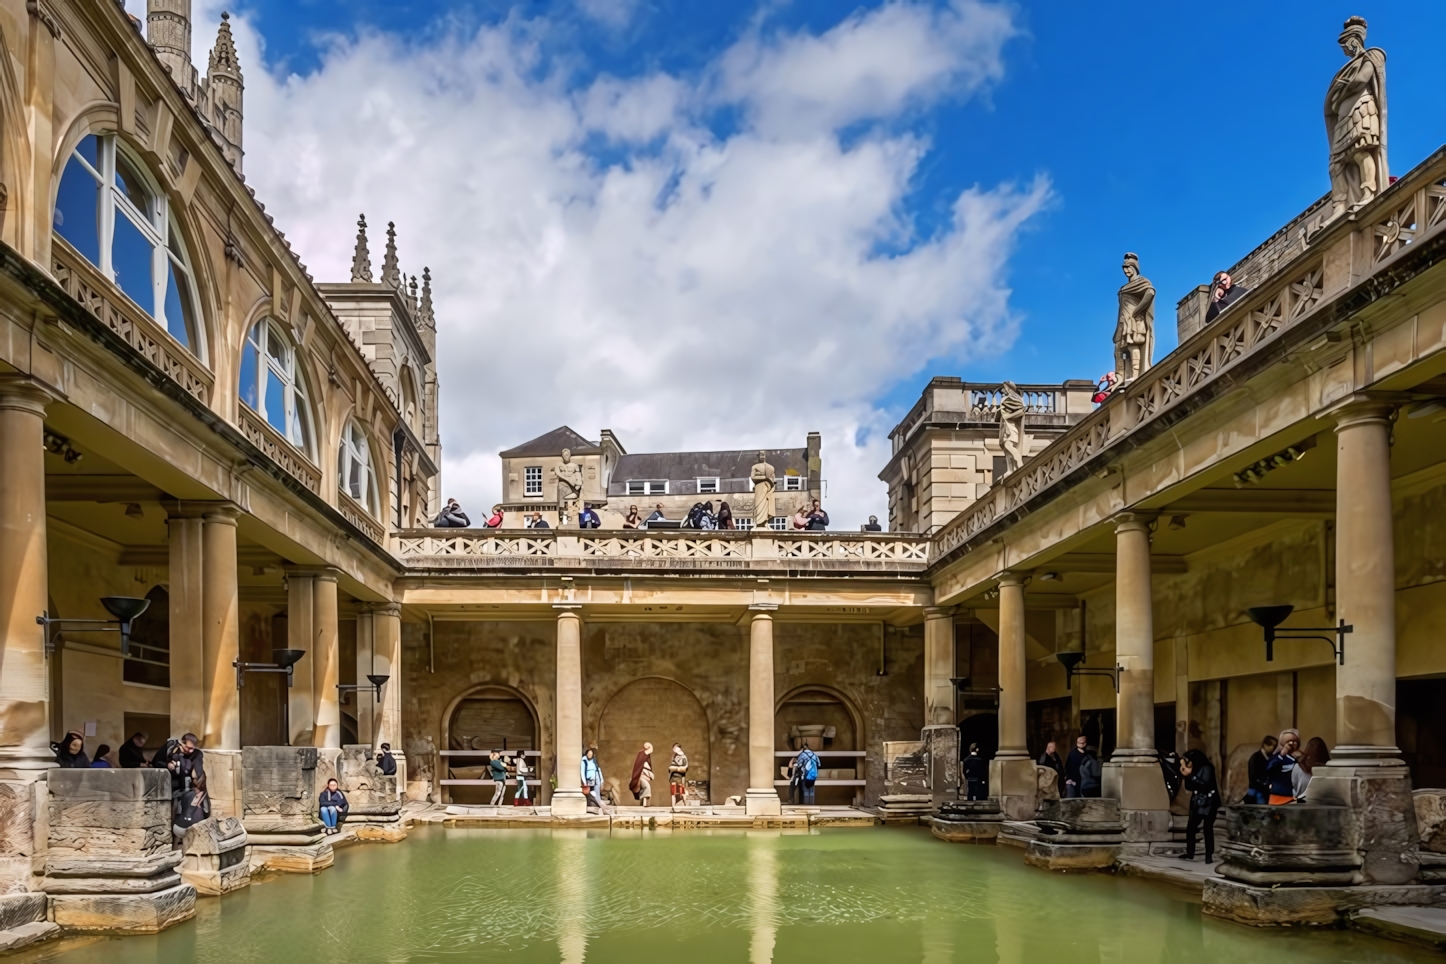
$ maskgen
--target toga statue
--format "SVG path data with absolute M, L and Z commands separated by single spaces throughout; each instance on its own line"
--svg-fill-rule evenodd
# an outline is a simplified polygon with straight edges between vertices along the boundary
M 1155 289 L 1149 280 L 1140 275 L 1138 259 L 1134 253 L 1125 253 L 1122 268 L 1127 281 L 1118 291 L 1118 318 L 1114 338 L 1116 371 L 1122 384 L 1128 384 L 1152 365 L 1154 341 L 1154 311 Z
M 1325 99 L 1324 114 L 1330 148 L 1329 163 L 1333 219 L 1369 201 L 1389 185 L 1387 162 L 1387 113 L 1385 83 L 1385 52 L 1379 48 L 1365 48 L 1367 21 L 1354 15 L 1346 21 L 1338 41 L 1349 62 L 1333 77 Z
M 999 413 L 999 437 L 1006 461 L 1005 475 L 1015 471 L 1023 465 L 1029 441 L 1024 429 L 1026 406 L 1020 391 L 1013 382 L 1005 381 L 1002 385 Z
M 583 471 L 581 466 L 571 461 L 571 451 L 565 448 L 561 452 L 562 464 L 555 470 L 558 486 L 557 497 L 560 527 L 568 521 L 577 517 L 583 485 Z
M 766 452 L 761 450 L 757 453 L 759 461 L 751 467 L 750 477 L 753 483 L 753 497 L 754 505 L 753 512 L 754 528 L 762 529 L 769 527 L 775 513 L 774 495 L 776 486 L 776 473 L 774 468 L 767 460 Z

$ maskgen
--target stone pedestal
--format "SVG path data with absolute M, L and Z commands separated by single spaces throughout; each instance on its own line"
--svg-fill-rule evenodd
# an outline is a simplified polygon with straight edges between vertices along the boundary
M 1110 798 L 1074 798 L 1046 801 L 1034 821 L 1008 822 L 1002 827 L 999 842 L 1025 846 L 1025 863 L 1053 870 L 1098 870 L 1112 868 L 1121 853 L 1123 829 L 1118 801 Z
M 319 816 L 318 749 L 313 747 L 246 747 L 242 753 L 244 777 L 242 822 L 250 840 L 252 870 L 298 873 L 314 873 L 332 865 L 334 855 Z
M 32 892 L 0 895 L 0 954 L 5 954 L 60 935 L 60 927 L 48 919 L 48 899 L 44 893 Z
M 42 888 L 50 897 L 50 918 L 67 931 L 117 933 L 153 933 L 194 916 L 196 890 L 176 873 L 183 854 L 172 849 L 170 775 L 165 770 L 55 769 L 48 774 L 47 847 Z
M 991 799 L 982 801 L 948 801 L 938 808 L 930 819 L 931 833 L 945 841 L 959 843 L 994 843 L 1003 825 L 1005 817 L 997 800 Z
M 214 818 L 236 817 L 239 821 L 243 815 L 243 785 L 244 781 L 242 754 L 241 750 L 217 750 L 205 749 L 204 754 L 204 766 L 206 771 L 208 792 L 211 802 L 211 813 Z
M 1127 845 L 1145 850 L 1151 842 L 1171 841 L 1171 823 L 1170 804 L 1158 759 L 1120 760 L 1116 757 L 1102 766 L 1102 795 L 1119 801 L 1124 838 Z
M 1417 878 L 1419 866 L 1416 809 L 1411 790 L 1409 770 L 1398 760 L 1376 765 L 1328 765 L 1317 768 L 1310 784 L 1310 803 L 1348 807 L 1350 811 L 1347 841 L 1358 853 L 1362 880 L 1369 884 L 1392 885 L 1408 884 Z
M 350 805 L 345 826 L 360 840 L 394 842 L 405 839 L 407 831 L 400 818 L 401 800 L 398 785 L 400 773 L 390 776 L 382 774 L 368 745 L 348 745 L 342 748 L 338 765 L 338 781 Z
M 882 744 L 885 768 L 884 791 L 880 798 L 879 818 L 885 822 L 917 823 L 928 818 L 934 807 L 930 770 L 923 741 L 887 741 Z
M 944 803 L 958 800 L 960 776 L 959 732 L 957 726 L 945 725 L 925 726 L 921 732 L 922 754 L 932 805 L 936 809 Z
M 1035 816 L 1038 805 L 1038 778 L 1036 765 L 1027 758 L 995 759 L 990 762 L 990 786 L 991 796 L 997 799 L 1006 820 L 1021 821 L 1028 820 Z
M 250 855 L 247 835 L 240 820 L 235 817 L 216 818 L 212 817 L 188 828 L 182 840 L 180 877 L 193 887 L 199 896 L 218 896 L 248 886 L 250 882 Z

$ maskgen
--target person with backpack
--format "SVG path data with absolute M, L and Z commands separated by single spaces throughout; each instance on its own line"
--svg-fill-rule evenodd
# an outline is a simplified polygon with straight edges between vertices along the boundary
M 1214 823 L 1222 805 L 1214 768 L 1201 749 L 1190 749 L 1180 764 L 1180 770 L 1185 788 L 1192 791 L 1186 831 L 1186 850 L 1180 859 L 1193 861 L 1195 854 L 1196 832 L 1203 827 L 1205 864 L 1213 863 L 1214 841 Z
M 1092 748 L 1086 748 L 1083 752 L 1079 765 L 1080 778 L 1079 785 L 1080 796 L 1088 798 L 1100 798 L 1102 790 L 1102 768 L 1099 760 Z
M 514 759 L 513 770 L 515 781 L 514 806 L 524 806 L 531 805 L 530 792 L 527 780 L 530 770 L 526 761 L 524 751 L 519 750 Z
M 803 805 L 810 806 L 815 804 L 815 785 L 817 781 L 820 761 L 818 756 L 807 745 L 798 753 L 797 762 L 800 772 L 800 778 Z

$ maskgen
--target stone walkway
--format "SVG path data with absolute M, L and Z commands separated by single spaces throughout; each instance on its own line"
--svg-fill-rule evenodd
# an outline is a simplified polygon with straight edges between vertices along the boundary
M 1446 908 L 1428 907 L 1380 907 L 1361 910 L 1351 916 L 1351 927 L 1381 936 L 1426 944 L 1440 950 L 1446 950 Z
M 1197 898 L 1201 896 L 1205 881 L 1218 876 L 1217 872 L 1220 862 L 1218 855 L 1215 862 L 1207 865 L 1199 855 L 1193 861 L 1185 861 L 1174 855 L 1157 854 L 1126 855 L 1119 858 L 1116 867 L 1118 873 L 1168 883 L 1188 891 Z
M 828 827 L 874 827 L 879 823 L 876 815 L 868 811 L 846 807 L 784 807 L 781 816 L 748 816 L 741 807 L 718 806 L 671 809 L 667 808 L 616 807 L 602 813 L 595 812 L 574 816 L 554 816 L 548 807 L 475 806 L 454 804 L 410 811 L 406 815 L 418 822 L 440 823 L 448 827 L 519 828 L 563 827 L 584 829 L 649 830 L 734 829 L 781 829 L 804 830 Z

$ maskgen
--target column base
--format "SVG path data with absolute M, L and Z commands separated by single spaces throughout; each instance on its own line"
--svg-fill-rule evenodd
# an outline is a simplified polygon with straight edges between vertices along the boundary
M 1005 820 L 1020 821 L 1032 819 L 1038 807 L 1038 778 L 1034 762 L 1026 756 L 1011 757 L 997 756 L 989 763 L 990 796 L 998 800 Z
M 1369 884 L 1402 885 L 1415 881 L 1419 873 L 1419 841 L 1415 807 L 1409 770 L 1399 758 L 1390 758 L 1386 747 L 1346 747 L 1352 752 L 1342 761 L 1333 756 L 1330 764 L 1316 768 L 1307 793 L 1309 805 L 1348 807 L 1348 840 L 1360 857 L 1362 874 Z
M 244 786 L 242 756 L 241 750 L 211 750 L 204 751 L 204 767 L 206 772 L 208 793 L 212 804 L 212 816 L 218 818 L 233 817 L 240 819 L 243 815 L 243 792 Z
M 745 795 L 745 813 L 750 816 L 774 816 L 781 815 L 781 801 L 776 790 L 769 788 L 764 789 L 748 788 Z
M 585 815 L 587 811 L 587 801 L 581 790 L 572 788 L 559 788 L 552 793 L 550 803 L 551 814 L 555 816 L 576 816 Z
M 1103 767 L 1102 782 L 1102 796 L 1118 800 L 1126 844 L 1171 840 L 1170 803 L 1155 750 L 1119 750 Z

